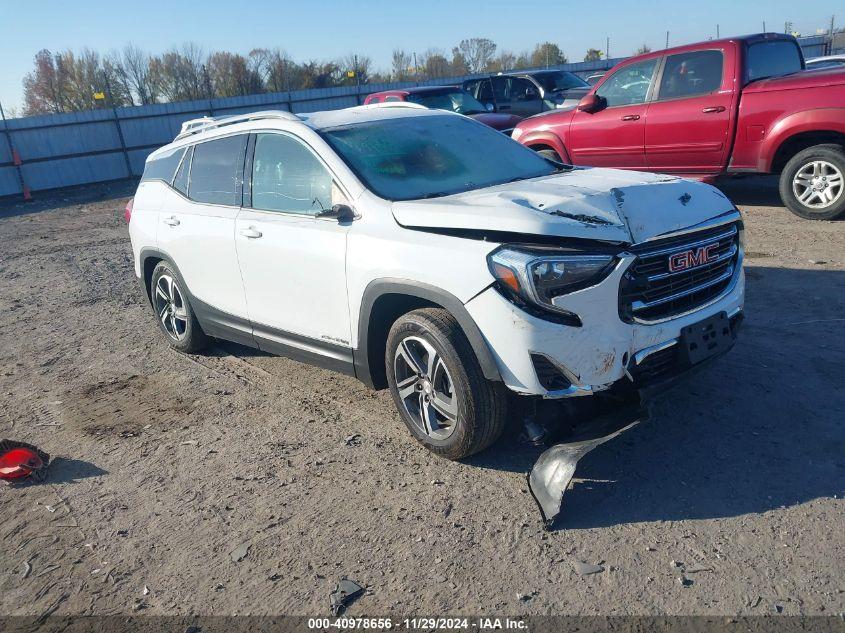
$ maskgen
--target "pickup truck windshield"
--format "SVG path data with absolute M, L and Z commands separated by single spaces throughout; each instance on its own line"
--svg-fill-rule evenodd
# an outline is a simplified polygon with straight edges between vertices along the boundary
M 323 137 L 366 185 L 371 190 L 380 197 L 395 201 L 440 197 L 509 182 L 553 174 L 559 169 L 556 165 L 491 128 L 464 117 L 443 114 L 439 115 L 406 117 L 344 125 L 319 131 Z
M 754 43 L 748 47 L 746 65 L 746 83 L 765 78 L 782 76 L 802 70 L 801 58 L 798 47 L 793 41 L 785 40 L 775 40 Z

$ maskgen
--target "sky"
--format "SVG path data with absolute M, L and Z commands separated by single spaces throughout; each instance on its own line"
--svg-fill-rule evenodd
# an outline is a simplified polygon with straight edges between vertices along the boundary
M 825 28 L 838 7 L 837 25 L 845 24 L 842 0 L 639 0 L 572 1 L 566 0 L 372 0 L 220 1 L 188 2 L 156 0 L 0 0 L 0 101 L 6 109 L 22 106 L 22 77 L 32 69 L 34 55 L 44 47 L 54 52 L 87 47 L 105 53 L 132 43 L 154 54 L 193 41 L 207 51 L 219 49 L 247 54 L 252 48 L 282 48 L 296 61 L 336 59 L 352 52 L 371 57 L 376 69 L 389 70 L 392 50 L 399 48 L 419 53 L 431 48 L 449 51 L 464 37 L 490 37 L 502 49 L 519 53 L 545 40 L 559 44 L 571 61 L 580 61 L 588 47 L 604 49 L 609 36 L 611 57 L 627 56 L 644 43 L 653 48 L 663 48 L 668 29 L 672 46 L 715 37 L 718 24 L 721 37 L 762 31 L 764 20 L 768 31 L 783 31 L 786 20 L 803 34 L 815 34 L 818 28 Z

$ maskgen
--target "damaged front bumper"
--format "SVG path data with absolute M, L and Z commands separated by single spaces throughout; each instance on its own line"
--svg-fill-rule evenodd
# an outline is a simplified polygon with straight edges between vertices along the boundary
M 617 410 L 595 418 L 586 424 L 564 443 L 557 444 L 548 449 L 541 455 L 528 475 L 529 488 L 540 509 L 545 527 L 550 529 L 561 510 L 564 494 L 573 478 L 578 461 L 595 448 L 634 427 L 648 416 L 643 407 L 635 404 L 622 407 Z

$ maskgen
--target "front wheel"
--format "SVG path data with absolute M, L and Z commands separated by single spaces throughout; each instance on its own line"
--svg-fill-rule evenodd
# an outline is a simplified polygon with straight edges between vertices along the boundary
M 784 203 L 791 212 L 805 219 L 832 220 L 845 213 L 845 150 L 839 145 L 828 144 L 811 147 L 796 154 L 785 166 L 780 176 L 780 194 Z
M 453 460 L 457 460 L 487 448 L 502 434 L 506 419 L 506 395 L 504 387 L 486 380 L 474 352 L 456 320 L 448 311 L 437 308 L 427 308 L 414 311 L 400 317 L 392 326 L 388 336 L 385 359 L 388 382 L 396 405 L 404 422 L 416 439 L 434 453 Z

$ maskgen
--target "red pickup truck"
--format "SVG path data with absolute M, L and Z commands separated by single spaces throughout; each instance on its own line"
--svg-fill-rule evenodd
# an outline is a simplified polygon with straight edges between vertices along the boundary
M 646 54 L 625 60 L 605 75 L 575 108 L 537 115 L 524 120 L 514 130 L 512 138 L 556 160 L 574 164 L 671 173 L 706 180 L 725 174 L 769 173 L 780 174 L 780 193 L 784 203 L 794 214 L 811 219 L 832 219 L 845 213 L 845 69 L 806 70 L 801 50 L 793 36 L 769 33 L 704 42 Z

